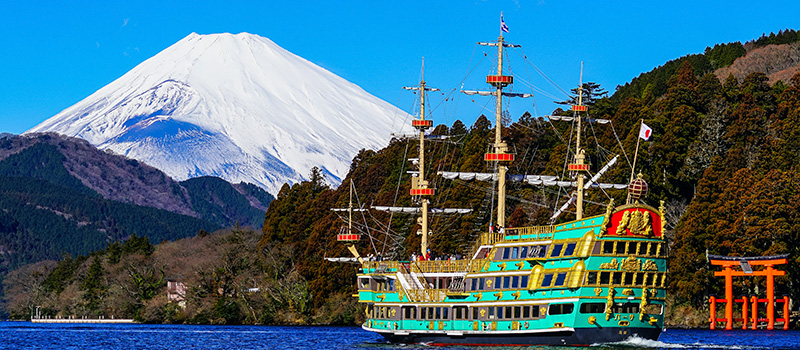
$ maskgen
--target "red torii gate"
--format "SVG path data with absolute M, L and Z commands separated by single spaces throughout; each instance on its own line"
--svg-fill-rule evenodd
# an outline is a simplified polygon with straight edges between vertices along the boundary
M 767 330 L 773 330 L 775 321 L 783 321 L 783 329 L 788 329 L 789 321 L 789 302 L 788 297 L 779 298 L 779 302 L 783 302 L 783 318 L 775 319 L 774 314 L 774 276 L 785 276 L 785 271 L 773 269 L 774 265 L 788 264 L 787 255 L 756 257 L 735 257 L 708 255 L 709 260 L 712 265 L 718 265 L 723 267 L 723 271 L 716 271 L 714 276 L 725 276 L 725 299 L 717 299 L 713 296 L 710 297 L 710 328 L 715 330 L 717 321 L 726 321 L 725 330 L 731 330 L 733 321 L 733 302 L 742 302 L 742 313 L 743 329 L 747 328 L 748 319 L 747 314 L 747 296 L 740 299 L 733 299 L 732 282 L 733 276 L 766 276 L 767 282 L 767 299 L 759 299 L 754 296 L 750 299 L 752 303 L 752 329 L 756 329 L 758 323 L 757 302 L 765 302 L 767 306 Z M 725 319 L 716 319 L 716 302 L 725 302 Z M 764 270 L 753 270 L 752 265 L 766 266 Z M 743 270 L 737 271 L 733 270 L 733 266 L 740 266 Z

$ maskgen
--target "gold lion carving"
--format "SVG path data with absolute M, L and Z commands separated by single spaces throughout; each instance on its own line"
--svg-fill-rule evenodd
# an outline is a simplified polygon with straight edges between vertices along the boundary
M 640 271 L 641 269 L 641 261 L 632 256 L 631 256 L 621 261 L 623 262 L 621 264 L 621 269 L 625 271 Z
M 602 269 L 612 269 L 614 270 L 618 268 L 619 266 L 617 259 L 612 259 L 611 261 L 606 263 L 602 263 L 599 268 Z

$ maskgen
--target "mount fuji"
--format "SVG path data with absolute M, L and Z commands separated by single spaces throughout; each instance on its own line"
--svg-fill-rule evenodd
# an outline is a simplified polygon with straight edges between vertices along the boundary
M 313 166 L 318 166 L 331 184 L 338 184 L 348 171 L 353 156 L 362 148 L 378 149 L 386 146 L 393 132 L 404 132 L 409 115 L 338 76 L 280 47 L 269 39 L 248 33 L 200 35 L 192 33 L 91 95 L 26 132 L 54 132 L 85 139 L 99 148 L 142 161 L 163 171 L 178 181 L 205 175 L 217 176 L 229 181 L 255 183 L 275 196 L 283 184 L 303 181 Z

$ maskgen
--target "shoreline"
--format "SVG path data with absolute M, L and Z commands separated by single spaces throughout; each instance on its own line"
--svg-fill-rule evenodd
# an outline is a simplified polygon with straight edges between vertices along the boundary
M 95 323 L 118 324 L 129 324 L 138 323 L 131 319 L 31 319 L 30 322 L 33 323 Z

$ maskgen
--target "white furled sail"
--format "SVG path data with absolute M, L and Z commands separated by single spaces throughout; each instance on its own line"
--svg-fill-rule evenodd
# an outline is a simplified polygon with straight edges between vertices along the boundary
M 547 116 L 543 116 L 540 118 L 546 118 L 552 121 L 560 121 L 571 122 L 576 120 L 576 117 L 570 116 L 557 116 L 549 115 Z M 611 121 L 607 119 L 595 119 L 587 118 L 586 121 L 594 123 L 605 124 L 610 123 Z
M 401 213 L 421 213 L 421 207 L 402 207 L 380 206 L 372 206 L 372 209 L 380 211 L 388 212 Z M 428 211 L 432 213 L 447 214 L 463 214 L 468 213 L 472 211 L 472 209 L 448 208 L 441 209 L 439 208 L 432 208 Z
M 461 92 L 467 95 L 493 96 L 495 95 L 495 92 L 489 91 L 465 90 L 461 90 Z M 502 92 L 502 96 L 511 97 L 527 98 L 535 96 L 533 94 L 519 93 L 506 92 Z
M 563 187 L 577 187 L 577 183 L 573 181 L 557 181 L 557 176 L 541 175 L 509 175 L 508 180 L 515 182 L 525 182 L 532 185 L 556 186 Z M 482 173 L 460 172 L 447 172 L 441 171 L 437 173 L 445 179 L 458 179 L 466 181 L 476 180 L 479 181 L 497 181 L 497 173 Z M 625 189 L 628 184 L 619 184 L 597 183 L 591 181 L 583 188 L 621 189 Z M 596 177 L 602 175 L 603 169 Z M 605 171 L 608 168 L 604 167 Z

